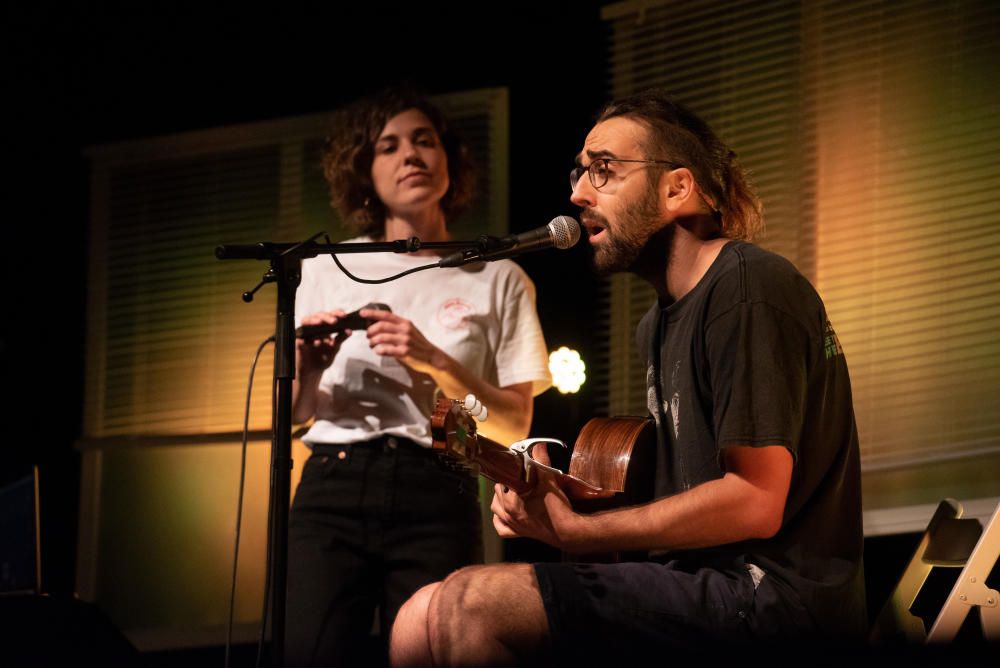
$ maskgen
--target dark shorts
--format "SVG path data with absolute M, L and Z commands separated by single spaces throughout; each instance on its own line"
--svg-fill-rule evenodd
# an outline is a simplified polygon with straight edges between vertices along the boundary
M 678 562 L 603 564 L 537 563 L 535 569 L 550 628 L 553 657 L 559 663 L 591 664 L 606 660 L 633 665 L 674 662 L 680 654 L 695 659 L 709 655 L 742 657 L 749 648 L 784 646 L 813 636 L 812 622 L 795 593 L 782 583 L 755 567 L 749 568 L 742 560 L 723 568 L 688 567 Z

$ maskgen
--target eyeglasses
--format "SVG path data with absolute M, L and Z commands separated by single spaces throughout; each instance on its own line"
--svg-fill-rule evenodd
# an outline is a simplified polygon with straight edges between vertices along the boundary
M 571 189 L 575 191 L 577 185 L 584 172 L 587 172 L 591 184 L 595 189 L 599 189 L 606 185 L 611 173 L 608 166 L 610 162 L 653 164 L 665 164 L 676 170 L 684 166 L 676 162 L 657 160 L 619 159 L 607 158 L 599 158 L 594 160 L 587 167 L 579 166 L 570 171 L 570 181 Z

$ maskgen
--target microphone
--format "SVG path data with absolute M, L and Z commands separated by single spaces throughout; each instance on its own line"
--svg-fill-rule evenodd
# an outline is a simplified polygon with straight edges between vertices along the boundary
M 563 215 L 555 218 L 546 226 L 515 235 L 509 235 L 499 240 L 500 247 L 496 250 L 481 252 L 475 249 L 468 249 L 445 256 L 437 264 L 441 267 L 455 267 L 470 263 L 490 261 L 507 258 L 521 253 L 553 247 L 560 249 L 570 248 L 579 241 L 581 234 L 580 225 L 573 217 Z
M 374 320 L 359 315 L 361 308 L 339 318 L 335 324 L 323 323 L 299 326 L 295 331 L 296 338 L 310 340 L 323 339 L 331 335 L 347 329 L 355 330 L 366 329 Z M 387 305 L 382 303 L 369 303 L 362 308 L 391 312 L 391 308 Z

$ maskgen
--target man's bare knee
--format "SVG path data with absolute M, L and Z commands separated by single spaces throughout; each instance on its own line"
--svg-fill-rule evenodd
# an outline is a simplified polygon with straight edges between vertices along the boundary
M 500 665 L 516 662 L 527 653 L 537 650 L 547 632 L 547 624 L 533 568 L 525 564 L 505 564 L 464 568 L 452 574 L 433 592 L 428 609 L 427 625 L 430 650 L 437 665 Z
M 407 666 L 432 666 L 431 650 L 428 635 L 428 609 L 434 593 L 441 583 L 437 582 L 424 586 L 411 596 L 399 610 L 391 631 L 389 652 L 391 665 L 400 668 Z

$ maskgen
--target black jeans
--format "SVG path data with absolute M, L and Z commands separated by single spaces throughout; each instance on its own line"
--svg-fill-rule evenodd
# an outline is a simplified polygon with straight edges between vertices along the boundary
M 385 661 L 385 641 L 399 607 L 421 586 L 442 579 L 458 567 L 483 561 L 477 479 L 467 472 L 447 469 L 434 453 L 402 438 L 385 437 L 374 441 L 344 445 L 317 445 L 306 463 L 290 515 L 287 603 L 286 662 L 289 668 L 318 665 L 329 666 L 366 665 Z M 377 606 L 382 643 L 373 652 L 369 636 Z

